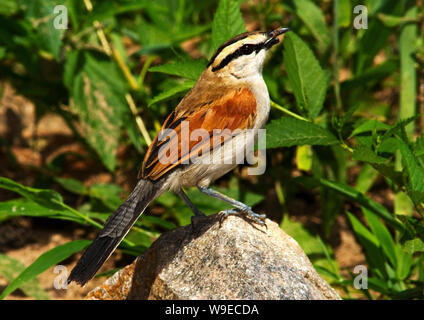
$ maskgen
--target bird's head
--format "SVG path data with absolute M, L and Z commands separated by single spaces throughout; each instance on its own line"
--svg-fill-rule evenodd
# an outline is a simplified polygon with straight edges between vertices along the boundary
M 254 76 L 262 72 L 262 67 L 267 53 L 270 48 L 280 42 L 279 36 L 290 30 L 289 28 L 283 28 L 281 27 L 268 32 L 251 32 L 241 34 L 227 41 L 219 47 L 210 60 L 208 66 L 208 70 L 214 74 L 221 77 L 228 76 L 233 76 L 240 79 Z

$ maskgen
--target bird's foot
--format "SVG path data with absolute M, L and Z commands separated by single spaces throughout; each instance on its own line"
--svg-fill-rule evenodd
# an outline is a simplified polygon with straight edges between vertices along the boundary
M 254 212 L 250 207 L 247 206 L 243 208 L 234 208 L 225 210 L 220 212 L 221 217 L 220 218 L 220 225 L 224 219 L 230 215 L 238 214 L 243 213 L 248 214 L 246 215 L 257 223 L 263 226 L 264 224 L 266 227 L 265 221 L 266 215 L 264 214 L 259 214 Z

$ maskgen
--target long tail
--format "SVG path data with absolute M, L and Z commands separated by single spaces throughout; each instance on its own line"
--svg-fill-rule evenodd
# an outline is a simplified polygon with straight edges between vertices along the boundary
M 68 283 L 74 281 L 82 285 L 89 281 L 97 272 L 103 264 L 110 256 L 113 252 L 148 205 L 152 201 L 158 196 L 157 188 L 149 180 L 140 180 L 125 202 L 108 218 L 103 229 L 87 249 L 71 272 L 68 278 Z

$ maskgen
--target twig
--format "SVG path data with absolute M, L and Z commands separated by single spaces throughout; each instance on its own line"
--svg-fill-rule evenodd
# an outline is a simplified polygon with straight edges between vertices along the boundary
M 132 97 L 128 92 L 125 96 L 129 106 L 132 113 L 135 118 L 137 125 L 145 140 L 148 145 L 149 145 L 153 142 L 152 141 L 144 124 L 144 123 L 139 115 L 138 117 L 136 106 Z
M 306 121 L 309 122 L 311 121 L 307 119 L 295 113 L 294 113 L 287 109 L 281 106 L 275 102 L 271 100 L 270 103 L 271 107 L 273 107 L 291 116 L 300 120 Z

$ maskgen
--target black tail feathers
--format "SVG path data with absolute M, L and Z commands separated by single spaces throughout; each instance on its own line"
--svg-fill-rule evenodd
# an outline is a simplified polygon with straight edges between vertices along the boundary
M 68 279 L 68 283 L 74 281 L 83 285 L 93 278 L 96 273 L 113 252 L 128 232 L 137 219 L 143 212 L 150 202 L 157 197 L 157 191 L 152 182 L 144 180 L 140 180 L 128 198 L 107 220 L 102 230 L 84 253 L 72 271 Z
M 83 255 L 74 268 L 68 278 L 68 283 L 74 281 L 82 285 L 83 285 L 93 278 L 94 276 L 103 264 L 108 258 L 114 250 L 120 243 L 121 239 L 117 238 L 112 238 L 107 236 L 105 237 L 97 237 L 84 253 Z

